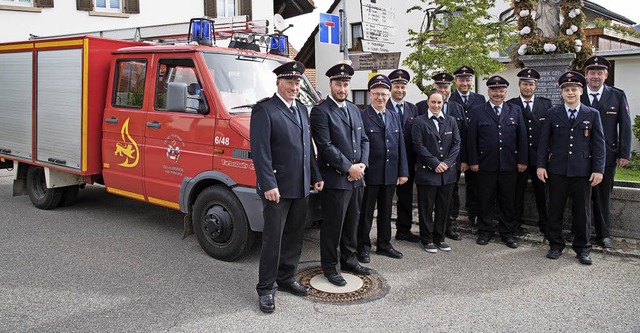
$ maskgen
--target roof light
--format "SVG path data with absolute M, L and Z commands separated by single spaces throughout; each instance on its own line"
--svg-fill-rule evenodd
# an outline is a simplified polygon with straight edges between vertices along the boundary
M 189 42 L 192 41 L 198 42 L 201 45 L 212 46 L 215 38 L 214 35 L 214 24 L 212 20 L 205 18 L 195 18 L 190 20 L 189 33 Z
M 281 55 L 286 56 L 288 56 L 288 36 L 284 35 L 271 35 L 269 46 L 269 53 Z

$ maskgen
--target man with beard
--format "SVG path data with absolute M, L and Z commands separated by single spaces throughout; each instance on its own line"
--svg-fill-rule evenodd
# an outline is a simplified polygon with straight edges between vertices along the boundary
M 624 91 L 604 84 L 608 76 L 609 61 L 599 56 L 595 56 L 588 59 L 585 63 L 585 77 L 588 84 L 581 97 L 581 102 L 598 110 L 601 118 L 606 144 L 606 159 L 603 182 L 593 188 L 593 212 L 595 231 L 599 244 L 606 248 L 611 248 L 610 228 L 611 224 L 610 217 L 611 193 L 613 188 L 616 166 L 625 167 L 629 162 L 630 158 L 632 131 L 628 102 Z
M 471 116 L 470 109 L 475 105 L 485 105 L 485 97 L 470 90 L 472 89 L 475 71 L 469 66 L 460 66 L 454 73 L 456 87 L 456 91 L 452 93 L 449 99 L 462 105 L 465 111 L 465 116 L 468 123 Z M 461 149 L 462 158 L 461 161 L 461 169 L 465 174 L 466 203 L 465 204 L 469 219 L 472 223 L 476 222 L 476 218 L 479 212 L 479 205 L 478 190 L 476 182 L 476 173 L 472 172 L 467 172 L 468 168 L 466 161 L 466 146 Z
M 391 82 L 391 97 L 388 101 L 386 107 L 397 112 L 402 123 L 409 175 L 407 182 L 397 186 L 397 198 L 396 209 L 397 213 L 396 228 L 396 239 L 412 242 L 418 242 L 421 238 L 410 231 L 413 224 L 413 193 L 415 173 L 415 159 L 412 146 L 411 129 L 414 119 L 418 116 L 416 105 L 405 100 L 407 92 L 407 85 L 410 80 L 410 75 L 406 70 L 400 69 L 396 69 L 390 73 L 388 77 Z
M 301 253 L 303 233 L 307 211 L 310 185 L 320 192 L 323 186 L 317 167 L 309 133 L 309 123 L 306 106 L 297 100 L 300 89 L 300 80 L 305 69 L 303 64 L 294 61 L 284 64 L 273 70 L 277 77 L 277 91 L 272 97 L 257 103 L 252 110 L 250 127 L 251 151 L 256 173 L 257 192 L 262 201 L 264 222 L 259 268 L 259 280 L 256 287 L 259 298 L 259 307 L 262 312 L 271 313 L 276 309 L 274 296 L 277 289 L 289 292 L 299 296 L 306 296 L 311 289 L 299 283 L 294 277 Z
M 330 80 L 330 94 L 327 99 L 312 108 L 310 117 L 312 134 L 318 151 L 318 165 L 324 181 L 324 189 L 321 194 L 323 220 L 320 231 L 321 264 L 324 275 L 331 284 L 342 286 L 348 284 L 341 274 L 341 269 L 364 275 L 371 275 L 371 270 L 360 265 L 356 256 L 358 222 L 363 195 L 364 173 L 368 164 L 369 148 L 369 141 L 365 133 L 360 113 L 355 105 L 347 100 L 350 89 L 350 80 L 354 72 L 351 66 L 341 63 L 330 68 L 326 73 Z
M 524 195 L 529 176 L 530 177 L 534 191 L 538 216 L 538 220 L 537 224 L 541 233 L 546 234 L 547 217 L 545 184 L 538 179 L 536 173 L 536 162 L 539 136 L 540 130 L 546 117 L 546 113 L 552 106 L 551 100 L 541 96 L 536 96 L 535 93 L 540 75 L 534 68 L 525 68 L 518 73 L 519 81 L 520 96 L 509 100 L 507 102 L 517 106 L 521 109 L 526 124 L 528 143 L 529 163 L 527 172 L 519 172 L 517 180 L 515 214 L 516 212 L 516 231 L 521 226 L 524 206 Z
M 495 231 L 493 224 L 494 209 L 497 203 L 499 215 L 499 222 L 498 231 L 503 242 L 510 248 L 517 248 L 518 245 L 513 237 L 515 225 L 515 214 L 514 210 L 517 173 L 526 171 L 528 159 L 526 131 L 522 114 L 518 107 L 504 102 L 509 82 L 501 76 L 495 75 L 487 79 L 489 101 L 483 105 L 477 105 L 471 109 L 469 125 L 467 133 L 467 152 L 470 171 L 477 173 L 479 201 L 478 234 L 477 245 L 487 245 Z

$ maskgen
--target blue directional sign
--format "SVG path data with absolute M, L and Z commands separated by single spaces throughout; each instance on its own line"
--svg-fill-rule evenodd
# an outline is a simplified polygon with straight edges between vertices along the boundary
M 339 45 L 340 43 L 340 17 L 337 15 L 333 15 L 324 13 L 320 13 L 319 34 L 319 41 L 322 43 L 334 44 Z

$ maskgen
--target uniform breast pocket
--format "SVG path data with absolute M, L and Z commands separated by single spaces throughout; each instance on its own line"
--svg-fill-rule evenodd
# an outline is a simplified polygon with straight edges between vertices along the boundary
M 585 139 L 589 139 L 589 138 L 591 135 L 591 131 L 593 127 L 593 124 L 590 122 L 586 121 L 584 122 L 579 124 L 579 128 L 578 126 L 580 132 Z
M 616 106 L 610 106 L 606 111 L 606 115 L 609 116 L 616 116 L 618 115 L 618 111 Z

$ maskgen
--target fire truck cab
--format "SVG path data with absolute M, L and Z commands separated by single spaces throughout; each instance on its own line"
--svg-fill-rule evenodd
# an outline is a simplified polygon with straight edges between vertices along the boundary
M 168 45 L 118 41 L 89 36 L 70 37 L 0 45 L 0 72 L 6 73 L 0 81 L 0 88 L 15 87 L 4 93 L 0 90 L 0 101 L 19 99 L 27 104 L 3 103 L 0 107 L 0 118 L 13 120 L 0 123 L 0 167 L 12 168 L 15 175 L 13 195 L 28 194 L 36 208 L 48 209 L 71 204 L 85 184 L 100 183 L 111 193 L 182 211 L 185 215 L 185 230 L 193 230 L 202 248 L 212 257 L 229 261 L 236 259 L 251 246 L 254 233 L 263 230 L 262 204 L 255 190 L 255 174 L 251 158 L 249 130 L 251 108 L 258 100 L 274 95 L 276 77 L 272 70 L 290 59 L 256 50 L 253 41 L 265 36 L 244 37 L 238 44 L 252 49 L 209 46 L 201 35 L 216 36 L 213 20 L 199 19 L 191 22 L 188 43 Z M 319 100 L 316 91 L 305 77 L 299 99 L 310 108 Z M 308 220 L 319 219 L 319 202 L 313 198 Z

